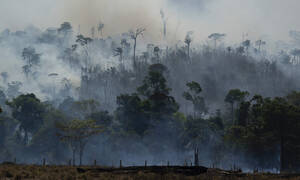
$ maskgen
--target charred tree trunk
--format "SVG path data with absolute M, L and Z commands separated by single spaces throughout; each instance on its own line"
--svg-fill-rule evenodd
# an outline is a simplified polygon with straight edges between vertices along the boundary
M 199 152 L 198 148 L 196 148 L 194 154 L 194 164 L 195 166 L 199 166 Z
M 134 50 L 133 63 L 134 68 L 136 68 L 136 46 L 137 40 L 135 37 L 134 42 Z
M 72 151 L 72 163 L 74 167 L 75 165 L 75 156 L 76 150 L 74 148 Z
M 232 122 L 235 126 L 234 115 L 234 103 L 231 103 L 231 110 L 232 118 Z

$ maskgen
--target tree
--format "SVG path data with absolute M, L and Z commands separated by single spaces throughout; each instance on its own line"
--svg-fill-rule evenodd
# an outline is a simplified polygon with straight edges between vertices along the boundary
M 136 32 L 132 31 L 130 31 L 129 34 L 131 38 L 132 40 L 133 38 L 134 44 L 134 48 L 133 63 L 134 67 L 136 67 L 136 52 L 137 40 L 140 35 L 144 35 L 142 34 L 144 33 L 146 29 L 144 28 L 138 28 L 134 31 Z
M 251 41 L 249 40 L 244 40 L 246 41 L 242 42 L 242 44 L 246 49 L 247 55 L 248 57 L 248 52 L 249 48 L 251 45 Z
M 34 152 L 35 159 L 41 157 L 46 158 L 49 163 L 65 162 L 66 158 L 64 152 L 65 154 L 65 149 L 67 148 L 65 144 L 61 143 L 59 137 L 57 136 L 56 135 L 58 131 L 56 127 L 56 122 L 61 122 L 59 123 L 67 122 L 68 119 L 65 114 L 51 106 L 52 105 L 47 105 L 46 111 L 43 118 L 44 120 L 42 125 L 41 126 L 33 136 L 28 148 L 30 152 Z
M 204 145 L 208 143 L 210 138 L 210 129 L 208 121 L 205 120 L 201 118 L 193 118 L 190 115 L 184 123 L 184 127 L 185 129 L 183 137 L 184 145 L 185 143 L 186 148 L 192 149 L 196 149 L 199 148 L 200 145 Z
M 70 147 L 72 151 L 73 165 L 75 165 L 75 154 L 78 149 L 79 151 L 79 163 L 80 167 L 82 164 L 82 160 L 83 154 L 85 147 L 88 142 L 89 138 L 92 136 L 100 133 L 103 132 L 103 128 L 95 124 L 97 123 L 93 120 L 76 120 L 76 119 L 66 123 L 57 123 L 56 126 L 60 131 L 58 134 L 57 132 L 58 138 L 59 136 L 61 140 L 66 142 Z
M 290 54 L 293 56 L 293 64 L 297 64 L 296 65 L 300 63 L 300 49 L 296 49 L 298 48 L 291 50 Z
M 156 62 L 159 63 L 160 62 L 159 57 L 160 48 L 157 46 L 155 47 L 154 48 L 154 52 L 153 50 L 155 57 L 156 55 Z
M 137 94 L 127 95 L 129 94 L 125 94 L 117 97 L 117 104 L 118 106 L 116 112 L 116 116 L 122 127 L 127 133 L 136 134 L 143 137 L 150 126 L 150 120 L 148 116 L 145 112 L 145 106 L 143 102 L 138 96 Z
M 58 28 L 58 32 L 63 34 L 65 38 L 69 33 L 73 32 L 72 31 L 72 27 L 70 23 L 68 22 L 63 22 L 65 23 L 61 24 L 60 28 Z
M 99 102 L 98 102 L 93 99 L 82 100 L 80 101 L 75 101 L 73 98 L 69 97 L 68 97 L 59 105 L 59 109 L 70 116 L 70 117 L 80 119 L 84 119 L 89 116 L 93 113 L 98 112 L 99 110 L 100 105 Z
M 194 107 L 194 118 L 196 118 L 196 116 L 200 116 L 207 112 L 207 107 L 206 107 L 204 98 L 200 96 L 200 94 L 202 91 L 202 89 L 199 83 L 193 81 L 188 83 L 185 85 L 189 88 L 188 91 L 187 91 L 183 93 L 183 97 L 187 100 L 192 102 Z
M 264 45 L 266 45 L 266 42 L 262 40 L 257 40 L 255 43 L 256 46 L 258 46 L 259 53 L 261 51 L 261 47 Z
M 241 55 L 245 53 L 244 47 L 242 46 L 240 46 L 236 48 L 236 53 Z
M 26 65 L 23 66 L 23 71 L 28 78 L 30 74 L 32 75 L 34 74 L 33 69 L 38 66 L 40 62 L 40 58 L 41 54 L 36 53 L 35 49 L 31 47 L 26 47 L 28 48 L 24 48 L 22 52 L 22 57 L 26 64 Z
M 245 100 L 245 98 L 250 94 L 246 91 L 242 91 L 239 89 L 233 89 L 229 91 L 225 98 L 225 102 L 229 103 L 231 106 L 231 110 L 232 122 L 235 123 L 234 118 L 234 106 L 236 103 L 240 103 Z
M 119 56 L 119 59 L 122 64 L 123 62 L 123 49 L 121 47 L 117 47 L 119 48 L 114 49 L 114 56 Z
M 208 38 L 214 41 L 214 46 L 215 50 L 217 46 L 217 41 L 219 41 L 223 39 L 226 35 L 227 34 L 214 33 L 210 35 L 209 34 Z
M 165 14 L 163 10 L 161 8 L 160 13 L 163 24 L 163 34 L 164 38 L 166 38 L 167 32 L 167 19 L 165 18 Z
M 190 45 L 192 41 L 192 40 L 191 36 L 193 32 L 191 31 L 189 32 L 188 32 L 186 36 L 184 41 L 187 46 L 187 51 L 188 59 L 190 59 Z
M 112 125 L 113 121 L 113 116 L 110 115 L 108 111 L 98 111 L 91 113 L 88 117 L 87 115 L 87 119 L 91 119 L 95 120 L 96 124 L 97 125 L 102 126 L 102 127 L 107 129 Z
M 92 27 L 91 30 L 91 36 L 93 40 L 95 37 L 95 27 Z
M 89 63 L 90 58 L 89 55 L 89 47 L 88 45 L 93 41 L 92 39 L 88 37 L 84 37 L 83 35 L 78 35 L 76 41 L 76 42 L 80 44 L 83 49 L 83 50 L 85 57 L 85 68 L 88 68 L 90 64 Z
M 104 25 L 101 21 L 98 25 L 97 29 L 99 34 L 101 34 L 102 39 L 103 37 L 103 33 Z
M 130 43 L 128 43 L 126 38 L 123 38 L 121 41 L 121 45 L 123 52 L 123 53 L 127 58 L 129 55 L 131 47 Z
M 143 81 L 143 82 L 142 86 L 138 87 L 138 92 L 142 95 L 149 98 L 150 97 L 155 94 L 164 94 L 168 95 L 169 94 L 171 89 L 167 87 L 166 82 L 166 80 L 162 74 L 162 73 L 155 71 L 149 71 L 148 76 L 147 75 Z
M 14 98 L 11 102 L 7 102 L 7 105 L 12 108 L 12 116 L 20 122 L 20 129 L 25 131 L 24 132 L 24 137 L 23 141 L 25 145 L 29 143 L 28 137 L 28 133 L 35 133 L 43 123 L 43 116 L 45 112 L 45 107 L 43 103 L 33 94 L 27 94 L 25 95 L 21 95 L 16 98 Z
M 145 103 L 150 105 L 148 107 L 149 109 L 147 110 L 151 113 L 152 117 L 157 117 L 155 118 L 160 119 L 159 117 L 165 116 L 169 116 L 178 111 L 179 107 L 177 103 L 173 97 L 169 95 L 171 90 L 167 85 L 167 82 L 165 78 L 161 72 L 154 70 L 150 70 L 153 69 L 157 69 L 151 66 L 150 65 L 148 74 L 143 81 L 143 84 L 139 87 L 137 89 L 138 93 L 143 96 L 147 98 Z

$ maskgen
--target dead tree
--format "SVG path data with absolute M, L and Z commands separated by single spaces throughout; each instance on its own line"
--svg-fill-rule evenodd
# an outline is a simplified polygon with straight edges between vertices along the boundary
M 139 28 L 134 32 L 135 31 L 130 31 L 129 33 L 132 40 L 133 38 L 134 44 L 134 49 L 133 62 L 134 68 L 136 65 L 136 51 L 137 39 L 140 35 L 144 35 L 143 34 L 146 29 L 144 28 Z
M 197 147 L 194 152 L 194 164 L 195 166 L 199 166 L 199 150 Z

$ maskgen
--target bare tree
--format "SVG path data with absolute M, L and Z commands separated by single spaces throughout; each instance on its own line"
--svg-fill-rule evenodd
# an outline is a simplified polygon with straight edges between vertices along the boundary
M 164 11 L 163 11 L 161 8 L 160 13 L 162 19 L 163 25 L 163 34 L 164 38 L 166 38 L 167 30 L 167 20 L 169 19 L 166 19 Z
M 119 59 L 122 64 L 123 62 L 123 49 L 120 47 L 116 47 L 118 48 L 114 49 L 114 56 L 119 56 Z
M 91 30 L 91 36 L 93 40 L 95 37 L 95 27 L 92 27 Z
M 132 40 L 133 38 L 134 42 L 134 49 L 133 62 L 134 67 L 136 64 L 136 51 L 137 39 L 140 35 L 144 35 L 143 34 L 146 29 L 144 28 L 137 28 L 134 33 L 134 31 L 130 31 L 129 34 Z

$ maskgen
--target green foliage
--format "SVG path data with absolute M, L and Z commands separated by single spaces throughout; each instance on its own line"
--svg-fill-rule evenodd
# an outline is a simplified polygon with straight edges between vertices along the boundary
M 59 130 L 58 134 L 57 135 L 60 139 L 61 140 L 67 143 L 70 147 L 73 153 L 73 165 L 75 165 L 75 154 L 77 150 L 79 151 L 80 163 L 81 166 L 82 164 L 82 158 L 84 150 L 85 147 L 88 142 L 89 138 L 94 135 L 98 134 L 104 131 L 103 127 L 97 125 L 95 120 L 79 120 L 75 119 L 66 123 L 56 122 L 56 126 Z
M 112 124 L 113 118 L 109 113 L 108 111 L 98 111 L 91 113 L 88 117 L 87 115 L 87 119 L 90 119 L 95 120 L 96 124 L 100 126 L 102 126 L 106 128 L 110 127 Z
M 118 107 L 116 111 L 116 116 L 124 130 L 130 133 L 135 133 L 141 136 L 143 136 L 149 127 L 150 125 L 149 115 L 145 112 L 145 108 L 146 104 L 139 98 L 137 94 L 127 95 L 126 93 L 125 95 L 121 95 L 117 97 L 117 101 Z
M 47 157 L 48 161 L 54 161 L 52 162 L 58 161 L 62 162 L 67 158 L 63 156 L 66 148 L 60 141 L 58 136 L 56 135 L 58 131 L 56 127 L 56 122 L 63 123 L 67 122 L 67 117 L 61 112 L 52 107 L 50 107 L 47 111 L 44 116 L 44 123 L 34 135 L 29 145 L 29 149 L 33 152 L 37 152 L 44 157 Z
M 43 123 L 43 116 L 45 112 L 45 107 L 43 103 L 33 94 L 27 94 L 25 95 L 21 95 L 16 98 L 14 98 L 11 102 L 7 102 L 7 104 L 12 110 L 12 116 L 20 122 L 20 129 L 24 130 L 25 132 L 24 142 L 28 144 L 28 132 L 33 133 L 35 133 L 40 127 Z
M 184 142 L 186 147 L 192 149 L 194 149 L 200 146 L 205 144 L 209 141 L 210 133 L 209 122 L 203 119 L 197 119 L 190 116 L 189 116 L 186 121 L 184 125 L 185 129 L 184 134 Z
M 91 99 L 83 100 L 79 101 L 75 101 L 73 98 L 69 97 L 65 99 L 64 100 L 59 106 L 59 109 L 63 111 L 64 113 L 69 115 L 71 118 L 84 119 L 88 116 L 89 116 L 93 113 L 94 113 L 98 112 L 100 108 L 100 104 L 98 101 Z
M 137 90 L 140 94 L 144 96 L 149 97 L 155 94 L 164 94 L 168 95 L 171 89 L 167 87 L 166 82 L 166 80 L 160 72 L 152 71 L 150 71 L 143 81 L 143 84 Z
M 232 103 L 238 102 L 242 102 L 249 94 L 247 91 L 242 91 L 239 89 L 233 89 L 229 91 L 225 98 L 225 102 Z
M 249 94 L 247 91 L 242 91 L 239 89 L 231 89 L 226 96 L 224 101 L 230 104 L 231 106 L 231 110 L 232 122 L 235 123 L 236 123 L 235 120 L 235 115 L 234 108 L 235 104 L 240 103 L 242 103 Z M 243 113 L 245 112 L 240 112 Z
M 300 134 L 298 130 L 300 126 L 300 107 L 297 102 L 298 97 L 296 92 L 293 92 L 285 98 L 276 97 L 272 99 L 270 98 L 263 98 L 256 94 L 251 100 L 240 103 L 238 110 L 238 123 L 234 126 L 230 126 L 226 132 L 225 138 L 227 142 L 230 142 L 237 149 L 246 151 L 252 158 L 257 160 L 262 167 L 268 167 L 271 165 L 267 163 L 266 159 L 273 159 L 272 164 L 277 164 L 279 169 L 279 166 L 274 157 L 280 152 L 280 170 L 286 170 L 290 168 L 294 168 L 298 166 L 298 156 L 295 155 L 300 151 L 299 141 L 300 139 Z
M 140 136 L 146 135 L 145 134 L 150 127 L 155 127 L 155 124 L 165 121 L 170 121 L 174 120 L 173 114 L 178 111 L 179 107 L 175 100 L 172 96 L 169 96 L 171 89 L 167 87 L 167 83 L 162 73 L 168 70 L 161 64 L 156 64 L 149 67 L 149 73 L 145 78 L 142 85 L 137 88 L 138 94 L 134 94 L 130 95 L 126 94 L 118 96 L 117 101 L 118 107 L 116 111 L 117 118 L 125 131 L 130 133 L 137 134 Z M 139 94 L 143 96 L 146 99 L 139 98 Z

